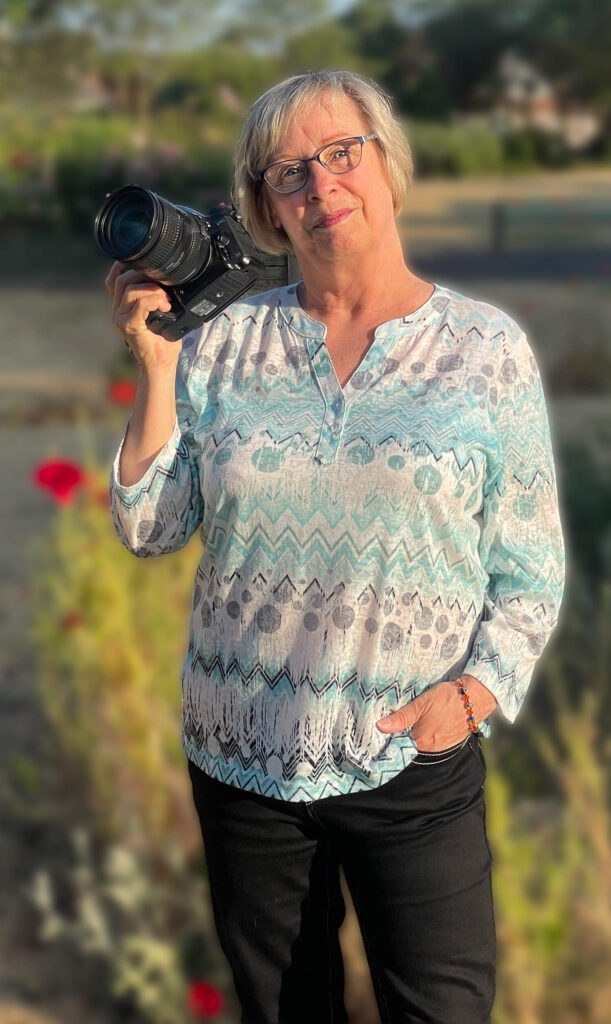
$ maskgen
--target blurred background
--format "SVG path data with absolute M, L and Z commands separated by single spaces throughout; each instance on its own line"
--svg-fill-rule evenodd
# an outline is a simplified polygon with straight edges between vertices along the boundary
M 609 841 L 611 540 L 611 77 L 611 0 L 174 0 L 6 0 L 0 6 L 0 328 L 0 434 L 3 453 L 1 575 L 0 796 L 0 1024 L 182 1024 L 203 1019 L 232 1024 L 240 1019 L 230 976 L 213 928 L 203 852 L 180 745 L 180 668 L 186 647 L 192 583 L 202 546 L 197 536 L 171 559 L 137 560 L 119 545 L 109 513 L 108 474 L 134 400 L 136 369 L 112 323 L 103 281 L 109 266 L 93 240 L 93 217 L 109 190 L 132 181 L 204 212 L 229 197 L 233 146 L 249 105 L 266 87 L 297 71 L 326 67 L 353 69 L 376 79 L 393 97 L 414 153 L 417 176 L 400 223 L 408 262 L 420 275 L 501 307 L 525 329 L 541 370 L 554 443 L 568 560 L 567 588 L 559 625 L 538 664 L 526 704 L 513 727 L 498 720 L 495 737 L 483 743 L 488 770 L 485 788 L 499 946 L 495 1024 L 608 1024 L 611 1001 L 611 845 Z M 356 921 L 351 905 L 342 933 L 351 1024 L 379 1022 Z

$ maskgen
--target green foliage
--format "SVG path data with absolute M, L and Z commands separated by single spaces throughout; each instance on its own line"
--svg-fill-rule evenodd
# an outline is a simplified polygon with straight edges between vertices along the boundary
M 389 54 L 382 72 L 383 80 L 403 111 L 416 117 L 446 119 L 453 110 L 467 110 L 473 107 L 476 89 L 489 80 L 503 51 L 515 43 L 515 34 L 506 22 L 506 3 L 473 3 L 464 1 L 459 3 L 451 3 L 422 5 L 427 11 L 416 28 L 402 20 L 399 12 L 389 12 L 376 31 L 376 46 L 380 55 Z M 370 44 L 366 35 L 363 39 L 366 48 Z
M 133 557 L 118 541 L 109 509 L 107 476 L 91 456 L 86 462 L 87 484 L 77 495 L 73 505 L 60 508 L 48 535 L 33 537 L 28 554 L 32 578 L 32 631 L 37 653 L 37 679 L 42 706 L 76 772 L 87 781 L 92 815 L 110 835 L 128 836 L 153 848 L 171 828 L 181 834 L 186 845 L 193 845 L 196 834 L 180 742 L 180 670 L 186 647 L 191 595 L 196 562 L 195 539 L 172 558 L 144 562 Z
M 495 98 L 495 71 L 500 55 L 512 48 L 532 59 L 534 66 L 548 72 L 561 97 L 584 96 L 605 116 L 611 107 L 606 36 L 611 0 L 578 13 L 568 0 L 519 0 L 518 5 L 470 0 L 415 3 L 408 8 L 394 0 L 361 0 L 333 19 L 325 0 L 244 0 L 236 6 L 210 0 L 203 9 L 191 0 L 180 0 L 169 9 L 163 4 L 138 0 L 128 8 L 114 0 L 70 0 L 36 4 L 15 1 L 5 13 L 15 35 L 0 41 L 0 217 L 9 222 L 62 225 L 88 231 L 104 192 L 131 179 L 175 194 L 176 199 L 198 208 L 228 197 L 233 148 L 244 116 L 253 100 L 275 81 L 297 72 L 324 67 L 346 67 L 376 78 L 393 98 L 399 112 L 410 117 L 420 176 L 515 172 L 540 166 L 562 169 L 575 159 L 560 135 L 527 128 L 498 137 L 490 127 L 458 122 L 456 112 L 479 112 Z M 609 132 L 594 139 L 582 158 L 609 161 Z M 69 6 L 75 18 L 70 29 L 62 16 Z M 176 160 L 167 159 L 167 149 L 176 148 Z
M 76 785 L 85 822 L 73 835 L 73 855 L 62 860 L 61 867 L 38 870 L 29 893 L 39 915 L 41 941 L 61 944 L 88 972 L 89 983 L 132 1019 L 148 1024 L 187 1024 L 187 985 L 205 970 L 208 977 L 231 993 L 232 984 L 214 932 L 207 883 L 193 865 L 201 859 L 201 838 L 181 744 L 181 667 L 188 640 L 188 624 L 198 545 L 197 537 L 171 558 L 139 560 L 122 547 L 118 540 L 109 508 L 108 468 L 99 465 L 84 432 L 83 480 L 71 503 L 61 506 L 48 532 L 32 539 L 27 550 L 32 596 L 31 636 L 36 648 L 37 689 L 43 714 L 61 750 L 67 785 Z M 37 797 L 37 776 L 25 758 L 13 764 L 13 782 L 22 792 Z
M 560 135 L 532 128 L 526 128 L 510 132 L 503 136 L 504 163 L 508 171 L 517 171 L 538 167 L 560 168 L 568 166 L 574 159 L 573 155 Z
M 503 165 L 503 153 L 501 140 L 483 125 L 464 123 L 439 124 L 414 120 L 407 122 L 406 133 L 413 152 L 417 177 L 441 176 L 454 177 L 501 171 Z
M 286 40 L 303 31 L 309 31 L 312 24 L 323 20 L 328 9 L 328 0 L 241 0 L 238 4 L 225 6 L 226 15 L 221 37 L 238 41 L 247 48 L 252 47 L 261 47 L 268 50 L 274 50 Z
M 55 163 L 55 190 L 62 223 L 74 230 L 91 232 L 95 215 L 108 192 L 126 183 L 140 184 L 160 193 L 172 201 L 188 205 L 205 212 L 209 206 L 230 197 L 232 152 L 224 145 L 208 143 L 185 136 L 184 141 L 171 141 L 180 133 L 175 130 L 164 135 L 160 118 L 156 132 L 134 132 L 120 143 L 112 140 L 112 122 L 106 124 L 109 140 L 105 138 L 103 124 L 87 124 L 87 130 L 75 134 L 57 156 Z M 120 121 L 115 130 L 120 135 L 122 125 Z
M 611 613 L 611 582 L 601 585 L 595 617 L 577 621 L 571 608 L 571 643 L 579 643 L 579 658 L 585 683 L 581 689 L 577 686 L 562 643 L 546 654 L 544 680 L 551 710 L 547 716 L 529 720 L 528 740 L 556 785 L 550 798 L 529 803 L 512 798 L 495 746 L 485 747 L 488 770 L 486 789 L 488 834 L 493 856 L 493 890 L 499 949 L 498 997 L 493 1018 L 494 1024 L 601 1024 L 607 1019 L 611 987 L 608 980 L 608 964 L 611 953 L 611 849 L 610 794 L 611 749 L 605 721 L 609 682 L 609 617 Z
M 275 60 L 264 59 L 235 42 L 223 41 L 212 47 L 207 47 L 188 53 L 166 55 L 158 71 L 156 89 L 153 99 L 153 109 L 171 108 L 174 118 L 185 120 L 191 114 L 208 119 L 208 126 L 212 122 L 218 132 L 225 124 L 237 135 L 246 109 L 278 77 Z M 235 95 L 234 105 L 228 104 L 227 89 Z
M 564 92 L 580 100 L 594 103 L 600 110 L 608 112 L 611 107 L 611 88 L 609 78 L 608 48 L 611 37 L 611 0 L 530 0 L 523 38 L 525 51 L 535 57 L 544 71 L 560 82 Z
M 39 796 L 41 789 L 41 781 L 40 767 L 34 759 L 22 754 L 16 754 L 11 758 L 8 768 L 8 773 L 20 795 L 26 799 L 34 799 Z
M 367 67 L 366 61 L 357 53 L 354 36 L 344 25 L 337 21 L 331 21 L 288 39 L 283 55 L 279 62 L 279 78 L 304 72 L 329 68 L 339 68 L 361 72 L 365 71 Z
M 611 562 L 609 558 L 608 540 L 611 523 L 611 473 L 598 467 L 590 451 L 580 442 L 568 442 L 563 445 L 561 454 L 563 469 L 563 500 L 564 518 L 571 543 L 573 557 L 585 579 L 594 606 L 602 584 L 611 577 Z

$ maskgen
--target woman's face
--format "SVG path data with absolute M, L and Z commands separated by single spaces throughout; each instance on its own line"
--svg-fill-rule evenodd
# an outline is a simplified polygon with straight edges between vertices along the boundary
M 309 162 L 307 182 L 298 191 L 288 194 L 280 194 L 264 184 L 275 227 L 284 229 L 302 266 L 308 261 L 333 261 L 380 245 L 391 231 L 396 232 L 392 195 L 376 142 L 364 143 L 360 165 L 353 170 L 337 176 L 316 161 Z M 307 110 L 296 120 L 269 162 L 298 157 L 305 158 L 312 156 L 328 143 L 355 136 L 370 134 L 371 129 L 357 105 L 348 97 L 333 98 L 329 96 Z

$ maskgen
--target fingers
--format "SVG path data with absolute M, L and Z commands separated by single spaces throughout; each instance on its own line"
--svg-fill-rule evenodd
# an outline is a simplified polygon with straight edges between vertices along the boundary
M 137 297 L 137 285 L 142 290 L 148 292 L 155 288 L 159 295 L 167 299 L 168 297 L 162 286 L 139 271 L 125 268 L 123 264 L 115 263 L 106 280 L 106 285 L 117 308 L 122 302 L 129 291 L 131 301 Z
M 127 267 L 117 260 L 112 266 L 105 280 L 105 286 L 113 301 L 112 321 L 123 337 L 124 342 L 143 370 L 154 368 L 156 372 L 162 369 L 175 370 L 182 346 L 182 341 L 170 341 L 148 328 L 146 320 L 152 311 L 169 312 L 172 308 L 170 297 L 163 287 L 140 272 Z
M 165 295 L 153 286 L 152 291 L 138 291 L 133 295 L 128 289 L 122 303 L 114 314 L 113 321 L 122 334 L 129 338 L 137 335 L 141 335 L 148 330 L 146 322 L 149 313 L 157 310 L 166 312 L 170 310 L 171 306 Z
M 121 270 L 122 264 L 115 263 L 106 280 L 106 287 L 114 300 L 112 318 L 114 325 L 125 335 L 132 335 L 146 331 L 146 319 L 149 313 L 157 310 L 167 312 L 171 309 L 171 302 L 166 292 L 157 284 L 135 271 L 129 270 Z
M 407 705 L 403 706 L 377 722 L 376 725 L 379 730 L 383 732 L 399 732 L 412 727 L 418 720 L 423 711 L 423 701 L 416 698 Z
M 170 309 L 171 305 L 167 294 L 156 284 L 127 286 L 120 299 L 115 305 L 115 315 L 121 316 L 132 313 L 141 307 L 147 313 L 154 309 L 160 308 Z
M 115 282 L 118 276 L 127 269 L 124 263 L 114 261 L 108 274 L 105 279 L 105 286 L 111 297 L 114 297 L 115 291 Z

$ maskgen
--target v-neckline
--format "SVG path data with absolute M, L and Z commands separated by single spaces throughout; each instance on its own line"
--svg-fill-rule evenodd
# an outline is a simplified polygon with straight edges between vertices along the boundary
M 279 295 L 278 313 L 292 335 L 301 338 L 309 357 L 313 377 L 324 401 L 324 412 L 319 441 L 312 459 L 315 464 L 320 465 L 333 462 L 337 456 L 348 411 L 376 386 L 379 380 L 392 370 L 395 361 L 389 356 L 398 338 L 407 334 L 418 334 L 441 317 L 452 293 L 443 286 L 435 284 L 433 293 L 423 305 L 406 316 L 397 318 L 379 325 L 375 331 L 373 340 L 344 384 L 340 382 L 325 342 L 327 328 L 325 324 L 312 318 L 301 306 L 296 297 L 296 285 L 286 286 Z M 287 339 L 287 345 L 295 344 Z
M 332 356 L 327 346 L 328 355 L 340 387 L 344 392 L 350 381 L 354 375 L 364 363 L 371 348 L 375 342 L 375 331 L 374 336 L 364 350 L 359 359 L 358 363 L 354 366 L 349 375 L 344 382 L 340 381 L 336 366 Z
M 367 362 L 369 353 L 374 346 L 382 329 L 396 323 L 406 322 L 413 317 L 417 317 L 426 309 L 438 290 L 438 285 L 433 282 L 433 289 L 425 300 L 417 307 L 406 314 L 381 323 L 374 329 L 373 336 L 348 376 L 344 381 L 340 381 L 337 369 L 326 342 L 327 328 L 323 321 L 319 321 L 300 304 L 298 296 L 299 284 L 304 282 L 299 282 L 295 287 L 295 299 L 303 315 L 313 322 L 322 326 L 324 330 L 323 337 L 328 357 L 335 376 L 342 393 L 346 395 L 346 390 L 355 374 Z
M 327 325 L 309 315 L 300 304 L 297 295 L 298 283 L 283 288 L 278 310 L 292 331 L 303 337 L 319 382 L 325 379 L 325 392 L 330 388 L 348 404 L 378 379 L 383 370 L 381 364 L 399 333 L 414 332 L 423 329 L 432 319 L 436 319 L 447 302 L 451 292 L 443 286 L 433 282 L 433 291 L 427 300 L 419 307 L 407 314 L 382 323 L 375 329 L 373 339 L 348 377 L 341 383 L 326 344 Z

